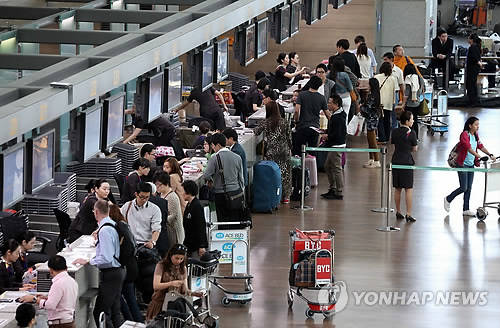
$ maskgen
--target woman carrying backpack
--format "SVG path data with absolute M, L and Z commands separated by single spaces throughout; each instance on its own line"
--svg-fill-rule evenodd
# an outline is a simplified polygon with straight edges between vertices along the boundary
M 425 92 L 425 83 L 423 79 L 417 73 L 415 66 L 412 64 L 407 64 L 404 70 L 403 75 L 404 75 L 405 93 L 403 103 L 403 108 L 407 111 L 409 111 L 413 114 L 414 120 L 413 126 L 410 128 L 415 132 L 417 139 L 419 134 L 418 123 L 418 119 L 420 104 L 421 103 L 420 99 L 421 95 Z
M 457 167 L 468 168 L 472 168 L 475 166 L 479 166 L 479 160 L 481 157 L 477 151 L 479 149 L 493 160 L 495 159 L 494 155 L 489 152 L 480 141 L 478 136 L 479 120 L 477 117 L 469 117 L 465 123 L 463 131 L 460 136 L 460 140 L 457 146 L 457 160 L 456 158 Z M 460 187 L 444 198 L 444 207 L 447 213 L 450 209 L 450 204 L 456 196 L 464 192 L 463 215 L 474 217 L 475 213 L 469 209 L 469 202 L 474 175 L 474 172 L 458 172 Z
M 204 296 L 200 293 L 195 292 L 191 293 L 188 288 L 187 277 L 187 269 L 186 264 L 188 248 L 181 244 L 175 244 L 169 251 L 165 257 L 156 265 L 153 283 L 154 293 L 151 301 L 147 309 L 146 320 L 149 321 L 155 318 L 159 312 L 161 312 L 165 301 L 169 301 L 166 297 L 170 297 L 172 301 L 180 296 L 187 296 L 191 295 L 199 297 Z M 173 298 L 169 296 L 173 294 Z

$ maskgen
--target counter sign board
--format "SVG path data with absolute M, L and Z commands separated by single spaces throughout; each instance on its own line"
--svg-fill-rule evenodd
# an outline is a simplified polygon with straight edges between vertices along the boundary
M 210 246 L 211 250 L 217 250 L 221 251 L 221 257 L 219 263 L 225 264 L 232 263 L 232 247 L 234 242 L 239 240 L 248 241 L 248 234 L 247 230 L 211 230 L 211 244 Z

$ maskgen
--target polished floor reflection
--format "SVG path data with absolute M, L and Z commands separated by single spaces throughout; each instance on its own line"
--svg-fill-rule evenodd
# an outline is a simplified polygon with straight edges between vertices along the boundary
M 274 215 L 255 215 L 251 241 L 251 270 L 254 277 L 254 299 L 250 305 L 242 306 L 235 304 L 225 308 L 220 303 L 220 293 L 213 292 L 213 311 L 221 316 L 221 327 L 439 327 L 497 327 L 500 316 L 500 225 L 497 212 L 493 208 L 484 222 L 462 216 L 462 196 L 458 197 L 452 204 L 452 211 L 447 215 L 443 208 L 443 197 L 459 185 L 456 172 L 415 171 L 414 212 L 417 223 L 396 222 L 392 214 L 389 222 L 400 227 L 402 231 L 389 233 L 379 232 L 375 228 L 384 224 L 384 214 L 371 213 L 370 209 L 380 206 L 380 174 L 378 170 L 361 168 L 368 156 L 364 154 L 349 154 L 345 173 L 346 183 L 344 200 L 323 200 L 318 196 L 328 188 L 326 175 L 320 174 L 320 186 L 314 190 L 305 202 L 315 210 L 302 213 L 285 206 Z M 292 310 L 288 310 L 286 296 L 288 285 L 289 258 L 288 231 L 296 227 L 303 229 L 319 229 L 332 228 L 336 230 L 335 258 L 335 279 L 345 282 L 349 298 L 346 307 L 332 319 L 326 320 L 319 315 L 307 320 L 304 314 L 306 305 L 297 299 Z M 465 120 L 470 114 L 480 118 L 480 136 L 486 147 L 493 153 L 500 154 L 500 133 L 498 129 L 500 109 L 471 109 L 449 111 L 450 130 L 445 136 L 427 134 L 425 128 L 421 128 L 421 141 L 416 159 L 418 165 L 446 166 L 447 154 L 457 142 Z M 433 300 L 419 306 L 416 299 L 411 305 L 374 304 L 374 294 L 355 305 L 362 292 L 382 292 L 428 293 L 436 298 L 438 292 L 487 291 L 487 304 L 482 306 L 436 305 Z M 471 200 L 471 209 L 483 203 L 484 175 L 476 172 Z M 351 141 L 352 147 L 365 147 L 365 141 L 362 136 Z M 489 201 L 500 201 L 500 195 L 488 193 Z

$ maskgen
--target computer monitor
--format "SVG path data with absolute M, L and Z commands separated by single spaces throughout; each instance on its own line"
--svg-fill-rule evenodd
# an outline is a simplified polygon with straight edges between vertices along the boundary
M 259 59 L 265 55 L 267 54 L 268 46 L 268 18 L 264 18 L 256 22 L 255 26 L 256 26 L 257 39 L 256 40 L 256 55 L 257 59 Z
M 203 92 L 213 85 L 214 55 L 214 49 L 213 45 L 212 45 L 202 50 L 202 63 L 201 86 Z
M 103 126 L 102 149 L 108 149 L 123 139 L 124 121 L 125 93 L 120 93 L 108 98 L 104 99 L 103 108 Z
M 299 32 L 299 27 L 301 15 L 301 9 L 302 5 L 300 0 L 298 0 L 291 3 L 291 7 L 290 24 L 291 22 L 290 31 L 290 35 L 291 37 L 295 35 Z
M 322 19 L 327 16 L 328 12 L 328 8 L 329 0 L 320 0 L 320 9 L 319 18 Z
M 176 108 L 181 105 L 182 101 L 183 70 L 183 66 L 182 62 L 178 62 L 165 68 L 164 91 L 164 112 L 168 112 Z
M 224 38 L 226 39 L 218 40 L 215 44 L 215 52 L 217 57 L 215 63 L 216 61 L 215 72 L 216 70 L 215 78 L 216 76 L 215 82 L 218 83 L 226 79 L 229 75 L 229 46 L 229 42 L 228 38 Z
M 319 20 L 319 8 L 320 4 L 319 1 L 321 0 L 304 0 L 305 15 L 306 25 L 310 25 L 314 23 L 318 20 Z
M 245 34 L 245 55 L 244 62 L 245 66 L 247 66 L 252 63 L 255 59 L 255 40 L 256 36 L 255 33 L 256 29 L 254 24 L 250 24 L 252 25 L 249 25 L 244 28 Z
M 27 141 L 26 154 L 27 163 L 26 184 L 26 193 L 33 193 L 52 183 L 54 178 L 55 164 L 55 130 L 51 130 L 39 136 L 32 138 Z
M 288 40 L 290 36 L 291 18 L 291 10 L 290 5 L 284 5 L 279 9 L 278 14 L 278 22 L 277 27 L 278 25 L 280 29 L 278 34 L 277 32 L 278 37 L 276 40 L 277 43 L 281 44 L 287 40 Z
M 344 0 L 329 0 L 332 5 L 334 9 L 338 9 L 342 7 L 344 4 Z
M 0 154 L 1 187 L 2 191 L 0 195 L 1 199 L 2 209 L 5 209 L 13 205 L 19 201 L 24 197 L 25 189 L 25 143 L 21 143 L 9 149 Z
M 82 120 L 84 120 L 84 136 L 83 141 L 84 145 L 83 150 L 83 162 L 85 162 L 96 155 L 101 151 L 101 136 L 102 114 L 102 105 L 98 104 L 86 110 L 82 115 Z
M 147 121 L 148 123 L 153 121 L 160 116 L 161 116 L 163 108 L 163 86 L 164 76 L 163 72 L 161 72 L 155 75 L 154 75 L 149 78 L 148 108 L 148 112 Z

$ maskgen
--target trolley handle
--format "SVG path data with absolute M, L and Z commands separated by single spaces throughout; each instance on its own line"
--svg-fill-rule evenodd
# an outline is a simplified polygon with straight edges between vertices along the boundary
M 325 232 L 330 234 L 331 236 L 335 236 L 335 231 L 334 229 L 330 229 L 328 230 L 320 230 L 321 232 Z M 295 230 L 290 230 L 289 233 L 290 237 L 291 237 L 295 236 L 296 232 Z M 306 232 L 308 231 L 303 231 Z
M 236 222 L 211 222 L 207 223 L 208 226 L 212 226 L 229 225 L 241 225 L 245 227 L 249 227 L 252 225 L 251 221 L 238 221 Z

